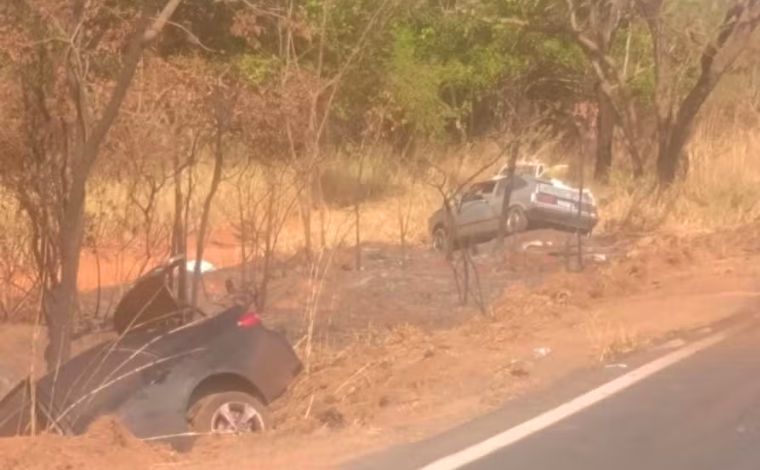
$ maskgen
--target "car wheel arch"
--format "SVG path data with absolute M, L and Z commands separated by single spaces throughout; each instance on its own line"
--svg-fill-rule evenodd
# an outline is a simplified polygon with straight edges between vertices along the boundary
M 509 206 L 509 208 L 505 216 L 505 221 L 507 225 L 507 232 L 512 233 L 521 232 L 527 230 L 530 224 L 530 220 L 528 217 L 526 208 L 521 204 L 517 203 Z M 519 228 L 515 229 L 510 227 L 510 221 L 513 214 L 518 215 L 521 219 Z
M 200 399 L 210 394 L 224 392 L 237 391 L 247 393 L 255 397 L 265 405 L 269 405 L 269 401 L 264 393 L 250 380 L 239 373 L 231 372 L 217 372 L 203 378 L 195 384 L 188 398 L 186 405 L 187 411 Z

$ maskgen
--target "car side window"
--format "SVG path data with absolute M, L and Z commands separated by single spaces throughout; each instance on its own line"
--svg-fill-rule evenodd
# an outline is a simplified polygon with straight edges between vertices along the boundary
M 481 194 L 477 193 L 467 192 L 469 193 L 465 193 L 462 197 L 462 202 L 469 202 L 473 201 L 482 200 L 483 198 Z
M 472 201 L 483 200 L 485 194 L 491 194 L 493 191 L 495 186 L 495 182 L 489 181 L 485 182 L 479 183 L 472 185 L 467 192 L 463 194 L 462 202 L 468 202 Z
M 519 176 L 514 176 L 513 179 L 514 183 L 512 185 L 511 191 L 516 191 L 522 189 L 526 187 L 528 183 L 524 179 Z M 504 194 L 505 190 L 509 185 L 508 180 L 504 179 L 499 182 L 499 185 L 496 192 L 499 194 Z

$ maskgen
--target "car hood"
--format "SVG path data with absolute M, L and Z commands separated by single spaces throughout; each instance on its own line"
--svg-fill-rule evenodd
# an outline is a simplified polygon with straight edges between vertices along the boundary
M 182 314 L 182 307 L 174 295 L 170 287 L 170 273 L 178 264 L 173 261 L 156 268 L 137 280 L 119 301 L 114 312 L 113 321 L 116 332 L 123 335 L 126 331 L 144 327 Z

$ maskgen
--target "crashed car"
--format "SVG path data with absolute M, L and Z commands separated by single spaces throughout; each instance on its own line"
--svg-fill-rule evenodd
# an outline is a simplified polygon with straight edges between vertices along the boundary
M 598 222 L 597 205 L 589 190 L 580 191 L 557 181 L 533 175 L 541 172 L 526 171 L 515 174 L 510 181 L 509 176 L 499 175 L 490 180 L 474 183 L 464 192 L 450 198 L 450 217 L 443 206 L 429 217 L 428 228 L 435 248 L 444 251 L 451 248 L 488 242 L 498 236 L 502 213 L 506 218 L 506 234 L 513 234 L 533 228 L 554 228 L 567 231 L 579 231 L 585 234 L 590 234 Z M 505 191 L 511 185 L 509 204 L 505 215 L 502 210 Z
M 138 280 L 119 302 L 114 313 L 113 321 L 118 337 L 81 353 L 38 381 L 24 380 L 0 401 L 0 436 L 10 436 L 45 430 L 67 435 L 81 434 L 97 418 L 104 415 L 116 416 L 138 437 L 148 440 L 166 441 L 181 450 L 189 448 L 195 435 L 210 433 L 237 433 L 261 431 L 270 426 L 266 406 L 280 396 L 301 370 L 302 365 L 291 346 L 283 336 L 263 326 L 259 317 L 242 306 L 233 306 L 213 316 L 180 303 L 174 293 L 174 272 L 185 260 L 175 259 L 154 269 Z

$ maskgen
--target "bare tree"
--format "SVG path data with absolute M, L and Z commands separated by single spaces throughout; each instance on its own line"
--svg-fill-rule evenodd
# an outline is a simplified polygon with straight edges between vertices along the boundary
M 221 183 L 226 151 L 224 139 L 232 130 L 237 112 L 236 106 L 238 90 L 229 88 L 219 83 L 210 98 L 210 105 L 213 118 L 213 149 L 214 159 L 212 176 L 209 188 L 205 196 L 196 241 L 196 260 L 193 270 L 193 275 L 191 295 L 191 305 L 197 306 L 201 277 L 201 269 L 213 200 Z
M 699 61 L 700 74 L 684 97 L 678 96 L 677 87 L 682 85 L 677 78 L 678 58 L 672 56 L 673 42 L 669 38 L 663 12 L 665 0 L 617 0 L 599 1 L 567 0 L 571 30 L 576 41 L 586 54 L 599 80 L 599 91 L 609 99 L 610 108 L 599 107 L 602 115 L 614 109 L 616 121 L 620 124 L 633 165 L 634 176 L 643 175 L 645 140 L 642 135 L 635 104 L 621 69 L 609 52 L 610 41 L 622 18 L 629 14 L 632 8 L 636 8 L 647 24 L 652 39 L 656 81 L 654 100 L 657 111 L 657 132 L 658 138 L 657 175 L 661 185 L 668 185 L 674 181 L 697 116 L 702 106 L 725 74 L 748 46 L 751 38 L 760 21 L 760 4 L 755 0 L 742 0 L 733 2 L 713 39 L 705 46 Z
M 355 249 L 355 266 L 356 270 L 362 270 L 361 227 L 361 217 L 362 201 L 367 195 L 364 190 L 364 174 L 368 153 L 378 148 L 378 144 L 382 135 L 382 115 L 371 111 L 367 113 L 364 133 L 363 131 L 361 141 L 356 151 L 358 154 L 358 165 L 356 181 L 356 189 L 353 196 L 354 202 L 353 213 L 354 211 L 355 239 L 354 247 Z
M 512 190 L 514 186 L 516 167 L 521 153 L 540 145 L 545 145 L 550 141 L 547 127 L 541 125 L 543 116 L 530 109 L 525 102 L 521 102 L 510 111 L 510 115 L 506 120 L 503 133 L 507 135 L 507 142 L 503 144 L 499 159 L 507 155 L 508 161 L 500 214 L 497 241 L 499 250 L 504 247 L 505 238 L 514 227 L 510 226 L 513 219 L 519 212 L 512 211 L 511 204 Z
M 322 151 L 326 130 L 342 83 L 350 69 L 355 66 L 365 52 L 373 33 L 380 29 L 383 24 L 388 21 L 396 3 L 391 0 L 381 0 L 363 28 L 355 45 L 330 74 L 326 62 L 328 32 L 327 28 L 332 6 L 332 2 L 323 2 L 318 28 L 314 33 L 317 37 L 315 64 L 309 72 L 302 64 L 301 54 L 296 47 L 296 39 L 300 32 L 294 26 L 300 24 L 295 2 L 291 1 L 285 15 L 278 18 L 282 35 L 281 41 L 285 69 L 282 75 L 281 86 L 285 89 L 299 89 L 306 97 L 303 109 L 305 113 L 305 128 L 301 131 L 300 140 L 295 138 L 298 130 L 292 114 L 285 114 L 285 125 L 289 142 L 291 162 L 301 187 L 299 207 L 304 231 L 304 246 L 307 258 L 311 258 L 313 250 L 312 235 L 312 210 L 317 206 L 320 214 L 320 241 L 323 248 L 326 241 L 325 208 L 321 187 L 321 168 L 324 158 Z
M 472 258 L 472 252 L 476 247 L 472 245 L 469 239 L 459 237 L 455 214 L 461 209 L 461 192 L 477 178 L 503 158 L 504 150 L 495 157 L 488 161 L 449 190 L 451 185 L 450 176 L 442 169 L 432 162 L 427 161 L 427 166 L 436 173 L 437 177 L 428 183 L 440 194 L 444 211 L 446 238 L 446 258 L 452 271 L 460 302 L 464 305 L 468 303 L 471 293 L 482 313 L 485 314 L 486 308 L 478 269 Z M 459 252 L 459 261 L 454 255 Z
M 269 285 L 276 267 L 276 255 L 283 229 L 297 203 L 296 191 L 289 176 L 282 163 L 263 160 L 255 160 L 247 159 L 236 170 L 236 175 L 227 184 L 232 186 L 236 195 L 235 209 L 225 214 L 233 229 L 240 244 L 240 278 L 241 289 L 235 288 L 235 294 L 246 302 L 253 302 L 257 309 L 263 310 L 267 306 Z
M 679 100 L 675 87 L 675 59 L 671 57 L 669 51 L 671 47 L 663 17 L 663 0 L 636 0 L 637 5 L 648 26 L 652 39 L 656 78 L 656 95 L 658 144 L 657 172 L 660 183 L 667 185 L 675 180 L 679 166 L 683 163 L 684 150 L 691 136 L 696 118 L 700 110 L 723 76 L 729 71 L 736 60 L 749 45 L 754 32 L 760 24 L 760 0 L 740 0 L 732 3 L 714 37 L 704 48 L 699 61 L 699 75 L 683 99 Z
M 611 150 L 614 122 L 620 123 L 631 160 L 634 176 L 642 176 L 644 171 L 640 125 L 635 103 L 628 87 L 625 82 L 621 68 L 612 57 L 610 50 L 615 33 L 632 8 L 632 0 L 612 0 L 598 1 L 566 0 L 569 16 L 570 30 L 575 41 L 582 49 L 591 64 L 598 79 L 597 98 L 600 110 L 599 117 L 597 156 L 600 165 L 598 173 L 601 180 L 607 177 L 612 157 Z
M 21 150 L 16 157 L 22 171 L 32 170 L 35 178 L 46 174 L 51 178 L 42 180 L 42 184 L 53 184 L 58 194 L 54 195 L 48 186 L 31 195 L 28 187 L 18 186 L 16 193 L 35 231 L 34 247 L 40 272 L 46 272 L 42 303 L 50 341 L 44 355 L 48 368 L 53 369 L 70 356 L 71 338 L 76 301 L 80 254 L 83 242 L 88 179 L 110 129 L 116 120 L 145 49 L 155 40 L 182 0 L 169 0 L 154 19 L 144 14 L 133 33 L 119 73 L 104 107 L 98 112 L 95 108 L 88 83 L 91 78 L 88 56 L 90 44 L 86 39 L 93 15 L 97 17 L 103 6 L 76 0 L 62 18 L 52 18 L 48 12 L 29 4 L 21 4 L 16 14 L 26 18 L 36 54 L 20 67 L 28 151 Z M 52 109 L 51 102 L 56 99 L 67 102 L 70 108 Z M 62 51 L 47 47 L 50 40 L 64 44 Z M 60 51 L 64 60 L 60 61 L 51 55 Z M 61 172 L 56 175 L 49 171 L 56 168 Z M 47 165 L 51 166 L 48 171 L 40 171 Z M 23 177 L 14 183 L 22 183 Z

